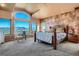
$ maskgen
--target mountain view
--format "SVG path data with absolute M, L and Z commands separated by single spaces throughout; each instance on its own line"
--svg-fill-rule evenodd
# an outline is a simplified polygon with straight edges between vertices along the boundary
M 20 20 L 15 20 L 14 27 L 15 25 L 15 32 L 20 33 L 22 33 L 23 30 L 27 32 L 29 32 L 29 22 L 24 21 Z M 0 32 L 3 32 L 5 34 L 10 34 L 10 19 L 4 18 L 0 18 Z M 15 18 L 19 18 L 27 20 L 31 20 L 30 15 L 26 13 L 20 12 L 16 12 L 15 14 Z M 33 22 L 32 25 L 32 31 L 35 31 L 36 29 L 36 23 Z

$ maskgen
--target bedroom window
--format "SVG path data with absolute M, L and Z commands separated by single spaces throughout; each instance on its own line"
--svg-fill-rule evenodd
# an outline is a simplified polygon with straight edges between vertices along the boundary
M 33 32 L 37 30 L 36 27 L 37 26 L 35 22 L 33 22 L 32 25 L 32 30 Z
M 15 32 L 19 34 L 22 34 L 23 31 L 29 32 L 29 22 L 27 22 L 17 21 L 16 19 L 15 24 Z
M 4 18 L 0 18 L 0 32 L 2 32 L 6 35 L 10 35 L 10 19 Z
M 32 19 L 31 18 L 29 14 L 22 11 L 18 11 L 20 12 L 15 12 L 15 33 L 22 34 L 23 30 L 24 31 L 28 32 L 26 33 L 30 32 L 29 23 L 31 22 L 28 22 Z
M 44 20 L 41 24 L 41 28 L 44 33 L 45 30 L 45 24 Z

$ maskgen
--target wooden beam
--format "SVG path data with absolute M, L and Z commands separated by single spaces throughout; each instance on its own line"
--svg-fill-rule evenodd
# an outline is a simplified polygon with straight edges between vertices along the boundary
M 41 23 L 42 19 L 38 19 L 37 22 L 37 29 L 40 33 L 41 29 Z M 39 27 L 38 28 L 38 26 L 39 26 Z
M 15 4 L 14 4 L 11 14 L 11 18 L 10 23 L 11 27 L 10 25 L 10 31 L 11 35 L 15 36 L 14 35 L 14 27 L 15 29 L 14 24 L 14 18 L 12 14 L 14 12 Z
M 11 18 L 10 23 L 11 27 L 10 25 L 10 31 L 11 35 L 14 35 L 14 18 Z

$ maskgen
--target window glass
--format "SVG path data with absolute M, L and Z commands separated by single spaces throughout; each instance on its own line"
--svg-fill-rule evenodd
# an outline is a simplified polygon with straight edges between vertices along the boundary
M 0 32 L 2 32 L 6 35 L 10 35 L 10 19 L 2 18 L 0 18 Z
M 32 31 L 36 31 L 36 23 L 34 21 L 32 24 Z

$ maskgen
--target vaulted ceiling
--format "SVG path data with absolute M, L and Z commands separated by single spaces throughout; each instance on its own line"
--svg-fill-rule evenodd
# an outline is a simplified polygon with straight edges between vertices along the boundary
M 37 18 L 44 18 L 56 15 L 67 12 L 75 10 L 74 9 L 74 8 L 79 6 L 79 4 L 77 3 L 73 4 L 75 3 L 62 3 L 64 4 L 60 3 L 51 3 L 53 4 L 45 3 L 15 3 L 17 4 L 11 3 L 8 3 L 4 4 L 0 4 L 0 17 L 5 17 L 10 18 L 12 13 L 12 11 L 22 11 L 26 12 L 32 16 L 32 17 Z

